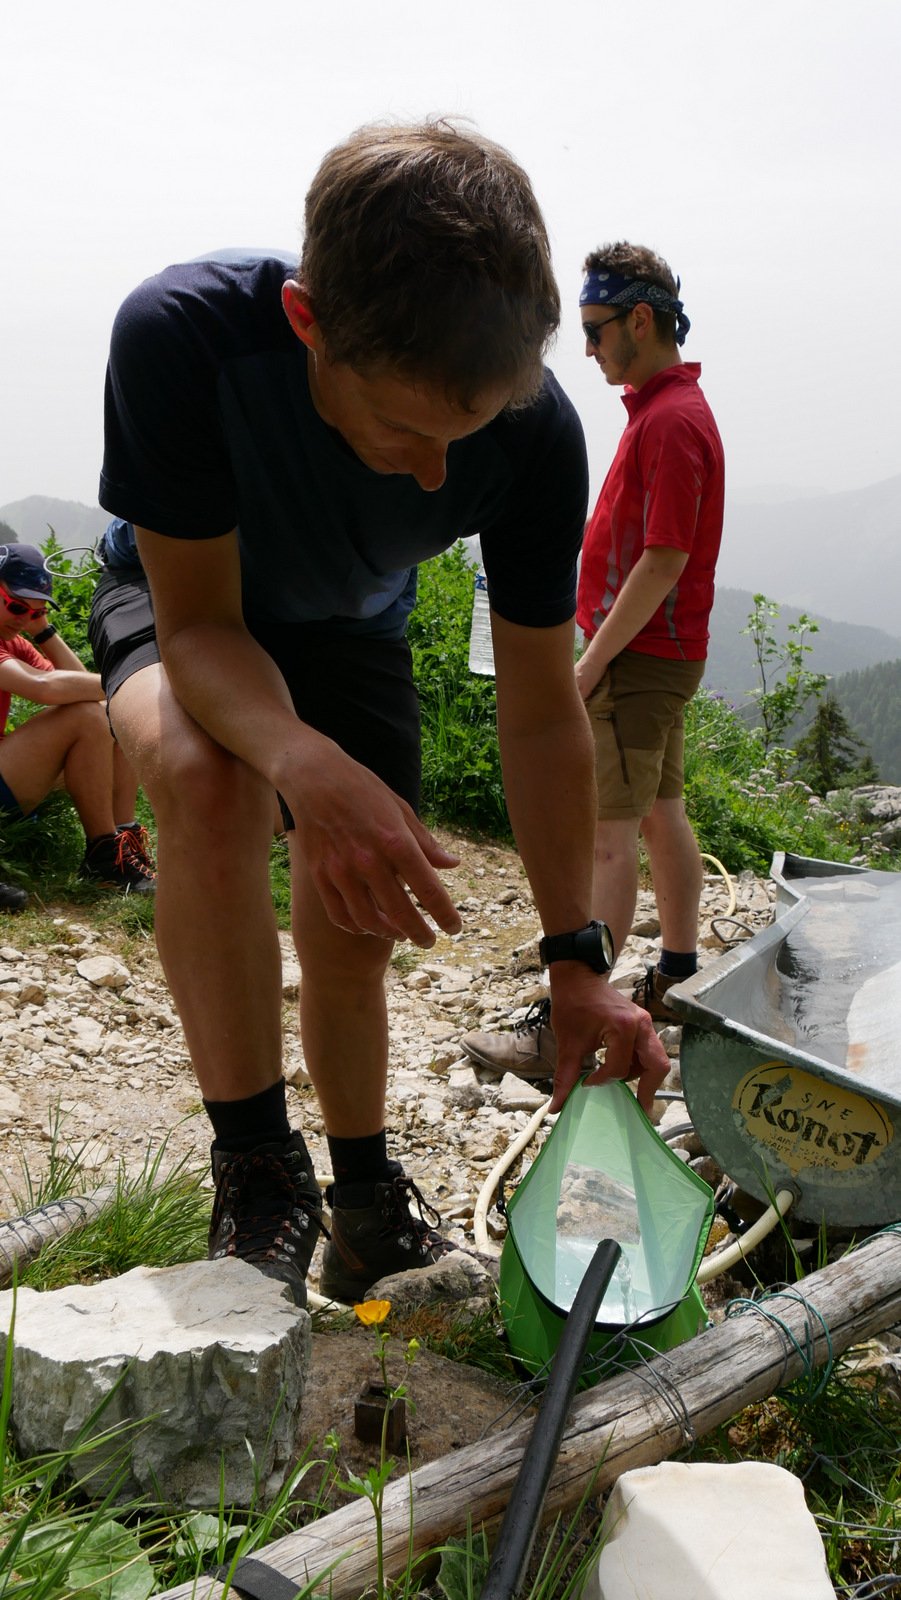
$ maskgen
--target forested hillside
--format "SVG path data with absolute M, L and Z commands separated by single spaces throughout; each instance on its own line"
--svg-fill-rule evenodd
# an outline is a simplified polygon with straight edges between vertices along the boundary
M 854 732 L 865 742 L 884 782 L 901 784 L 901 660 L 880 663 L 865 670 L 849 672 L 835 679 L 829 688 L 842 707 Z

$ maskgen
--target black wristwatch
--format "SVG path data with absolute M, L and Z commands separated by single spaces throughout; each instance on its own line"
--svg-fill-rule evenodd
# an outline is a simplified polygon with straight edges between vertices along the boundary
M 51 638 L 56 635 L 57 631 L 56 627 L 50 624 L 39 633 L 32 637 L 32 643 L 40 645 L 46 642 Z
M 539 955 L 543 964 L 548 965 L 560 960 L 574 960 L 584 962 L 595 972 L 603 974 L 611 970 L 615 961 L 615 952 L 612 936 L 606 924 L 595 920 L 576 931 L 542 938 L 539 943 Z

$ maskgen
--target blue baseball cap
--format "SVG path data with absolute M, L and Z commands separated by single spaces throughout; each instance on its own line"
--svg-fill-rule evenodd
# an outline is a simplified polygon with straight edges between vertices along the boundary
M 0 545 L 0 583 L 14 596 L 37 601 L 45 601 L 52 606 L 52 575 L 48 568 L 43 553 L 32 544 Z

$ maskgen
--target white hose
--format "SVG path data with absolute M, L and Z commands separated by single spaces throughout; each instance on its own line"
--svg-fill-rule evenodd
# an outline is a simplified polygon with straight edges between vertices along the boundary
M 769 1235 L 787 1213 L 797 1196 L 793 1190 L 783 1189 L 778 1191 L 773 1202 L 761 1216 L 736 1242 L 703 1261 L 696 1276 L 696 1282 L 700 1285 L 706 1284 L 741 1261 Z
M 727 910 L 723 915 L 726 919 L 731 917 L 736 909 L 737 900 L 734 883 L 728 871 L 718 859 L 712 855 L 701 852 L 701 860 L 711 862 L 722 876 L 726 884 L 729 894 L 729 904 Z
M 492 1255 L 500 1255 L 500 1248 L 489 1237 L 487 1227 L 487 1214 L 494 1195 L 502 1178 L 518 1156 L 535 1135 L 545 1118 L 551 1102 L 549 1098 L 534 1114 L 526 1126 L 508 1148 L 487 1177 L 477 1198 L 473 1219 L 473 1233 L 477 1250 Z

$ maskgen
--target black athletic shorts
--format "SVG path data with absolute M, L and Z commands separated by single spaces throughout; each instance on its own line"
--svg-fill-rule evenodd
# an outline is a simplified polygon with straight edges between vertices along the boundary
M 338 744 L 345 752 L 376 775 L 418 811 L 420 792 L 420 722 L 418 697 L 413 680 L 411 652 L 406 639 L 388 639 L 345 632 L 325 623 L 287 625 L 258 623 L 250 630 L 276 663 L 284 677 L 299 718 Z M 148 584 L 142 573 L 118 574 L 108 571 L 101 576 L 93 598 L 89 632 L 95 663 L 109 701 L 130 675 L 160 661 Z M 281 803 L 287 829 L 294 826 L 288 807 Z

